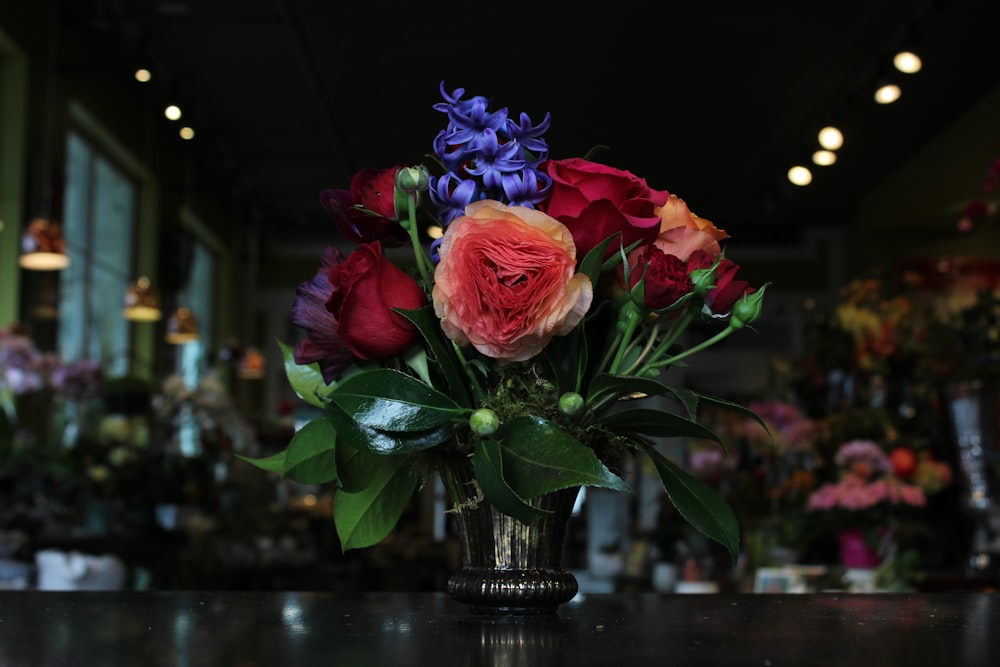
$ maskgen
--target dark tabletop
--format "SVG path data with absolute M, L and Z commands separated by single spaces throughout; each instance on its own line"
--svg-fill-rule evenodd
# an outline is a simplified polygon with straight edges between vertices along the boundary
M 70 592 L 0 591 L 0 666 L 68 665 L 79 666 L 178 666 L 223 665 L 239 667 L 262 665 L 363 667 L 516 665 L 635 667 L 645 665 L 745 665 L 767 667 L 826 665 L 870 667 L 879 665 L 1000 666 L 1000 594 L 983 593 L 777 595 L 773 594 L 667 595 L 647 593 L 580 596 L 549 616 L 476 615 L 443 594 L 410 593 L 240 592 Z

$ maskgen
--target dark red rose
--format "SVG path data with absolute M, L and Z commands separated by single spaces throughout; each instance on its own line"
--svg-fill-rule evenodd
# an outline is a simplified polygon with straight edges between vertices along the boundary
M 395 177 L 401 165 L 387 169 L 363 168 L 352 177 L 350 190 L 336 189 L 323 190 L 320 197 L 322 205 L 332 213 L 339 232 L 345 239 L 354 243 L 367 243 L 378 241 L 387 246 L 398 246 L 408 241 L 408 235 L 399 222 L 400 215 L 395 206 Z
M 579 158 L 562 160 L 548 160 L 541 167 L 552 179 L 551 194 L 547 201 L 539 205 L 539 209 L 560 221 L 570 229 L 577 247 L 577 256 L 582 258 L 593 248 L 606 238 L 617 232 L 622 232 L 622 245 L 627 246 L 638 240 L 651 244 L 659 232 L 660 219 L 656 210 L 667 202 L 670 193 L 649 188 L 645 180 L 629 172 Z M 608 256 L 619 249 L 619 245 L 613 242 L 608 249 Z
M 638 255 L 630 275 L 630 288 L 634 288 L 641 278 L 645 277 L 644 295 L 646 308 L 658 310 L 668 307 L 693 289 L 687 265 L 676 256 L 664 253 L 655 246 L 651 245 L 646 247 Z
M 337 332 L 342 343 L 358 358 L 369 360 L 379 360 L 399 355 L 419 339 L 420 333 L 411 322 L 390 309 L 417 309 L 429 304 L 426 294 L 415 280 L 384 257 L 381 244 L 376 242 L 361 245 L 342 263 L 329 270 L 328 279 L 334 290 L 326 303 L 326 308 L 338 322 Z
M 317 363 L 325 381 L 329 383 L 337 379 L 354 361 L 355 357 L 340 340 L 337 319 L 324 307 L 334 289 L 328 279 L 329 270 L 344 261 L 344 256 L 337 248 L 330 246 L 325 249 L 320 268 L 311 279 L 298 285 L 291 315 L 292 323 L 306 331 L 306 337 L 298 342 L 293 352 L 295 363 L 303 365 Z
M 745 295 L 754 293 L 756 289 L 751 287 L 747 281 L 736 280 L 735 276 L 740 267 L 732 261 L 726 258 L 722 258 L 714 273 L 715 287 L 707 294 L 706 301 L 714 314 L 726 314 L 730 312 L 737 301 Z M 718 258 L 707 251 L 699 249 L 692 253 L 687 262 L 688 272 L 698 269 L 710 269 L 715 263 Z

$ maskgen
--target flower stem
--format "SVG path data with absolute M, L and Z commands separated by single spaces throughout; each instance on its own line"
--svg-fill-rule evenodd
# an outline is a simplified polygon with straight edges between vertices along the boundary
M 408 221 L 407 230 L 414 249 L 414 254 L 417 266 L 426 289 L 429 292 L 432 286 L 432 279 L 433 271 L 429 257 L 420 243 L 416 219 L 416 193 L 413 193 L 407 197 Z

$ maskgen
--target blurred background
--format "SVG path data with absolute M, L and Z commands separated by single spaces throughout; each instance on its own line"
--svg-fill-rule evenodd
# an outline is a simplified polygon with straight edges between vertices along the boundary
M 600 146 L 599 159 L 684 198 L 692 210 L 730 233 L 726 252 L 753 285 L 771 284 L 757 334 L 733 337 L 672 378 L 676 383 L 751 403 L 773 424 L 777 445 L 764 442 L 759 426 L 704 415 L 731 443 L 728 457 L 703 442 L 665 441 L 663 450 L 724 493 L 742 518 L 744 554 L 736 564 L 681 527 L 640 465 L 630 471 L 635 497 L 588 493 L 577 510 L 568 555 L 583 590 L 677 590 L 678 581 L 725 590 L 992 588 L 1000 575 L 997 388 L 1000 378 L 1000 237 L 996 188 L 1000 170 L 1000 62 L 995 49 L 998 3 L 970 0 L 843 2 L 829 13 L 797 2 L 721 10 L 702 4 L 629 3 L 590 17 L 546 7 L 518 13 L 446 3 L 400 9 L 305 0 L 58 0 L 0 6 L 0 560 L 0 587 L 64 587 L 439 590 L 458 559 L 438 489 L 429 487 L 417 498 L 398 532 L 373 549 L 342 554 L 331 522 L 331 489 L 304 487 L 264 473 L 234 458 L 277 452 L 312 413 L 288 388 L 278 341 L 293 344 L 301 334 L 289 322 L 296 285 L 312 277 L 324 247 L 342 243 L 318 196 L 324 188 L 347 188 L 358 169 L 426 161 L 446 118 L 432 106 L 458 87 L 537 122 L 550 113 L 549 147 L 552 158 L 579 157 Z M 879 546 L 866 562 L 846 563 L 839 539 L 853 527 Z

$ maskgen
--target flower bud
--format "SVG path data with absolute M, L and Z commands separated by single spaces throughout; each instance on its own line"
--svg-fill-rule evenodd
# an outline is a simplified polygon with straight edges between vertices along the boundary
M 566 392 L 561 395 L 558 402 L 559 412 L 566 416 L 573 417 L 580 413 L 584 405 L 584 400 L 582 396 L 575 392 Z
M 470 427 L 475 434 L 482 436 L 489 436 L 496 432 L 500 424 L 499 418 L 494 411 L 486 408 L 481 408 L 474 411 L 471 415 L 469 421 Z
M 734 328 L 740 328 L 755 321 L 759 316 L 761 311 L 764 293 L 767 285 L 767 283 L 755 292 L 745 295 L 734 304 L 730 322 L 730 326 Z
M 396 174 L 396 187 L 407 193 L 414 193 L 427 190 L 429 186 L 429 172 L 422 164 L 417 166 L 401 167 Z
M 703 297 L 709 293 L 715 286 L 715 279 L 714 270 L 718 263 L 711 268 L 705 269 L 695 269 L 690 272 L 690 278 L 692 282 L 694 293 L 699 297 Z

